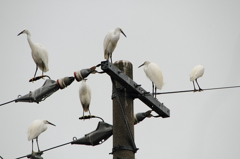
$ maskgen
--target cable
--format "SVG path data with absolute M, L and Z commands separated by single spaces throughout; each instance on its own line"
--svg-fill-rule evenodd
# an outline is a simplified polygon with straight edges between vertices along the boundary
M 58 148 L 59 147 L 64 146 L 68 144 L 72 143 L 72 141 L 70 142 L 56 146 L 42 151 L 43 152 L 48 151 L 52 149 Z
M 97 67 L 101 66 L 101 62 L 100 64 L 97 64 L 96 67 Z
M 156 93 L 156 95 L 167 94 L 179 93 L 192 92 L 197 92 L 199 91 L 189 90 L 184 90 L 182 91 L 176 91 L 168 92 Z M 231 86 L 227 87 L 223 87 L 213 88 L 201 89 L 204 91 L 211 90 L 222 89 L 235 88 L 240 87 L 240 86 Z
M 13 99 L 15 100 L 12 100 L 8 102 L 0 104 L 0 106 L 2 106 L 10 103 L 15 101 L 17 99 Z
M 46 151 L 48 151 L 52 149 L 58 148 L 59 147 L 64 146 L 68 144 L 72 143 L 72 141 L 70 142 L 56 146 L 42 151 L 39 151 L 42 153 Z M 29 154 L 18 158 L 15 159 L 19 159 L 27 157 L 33 154 Z

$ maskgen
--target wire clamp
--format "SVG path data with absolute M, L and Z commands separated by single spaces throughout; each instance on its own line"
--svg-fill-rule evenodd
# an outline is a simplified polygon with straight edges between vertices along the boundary
M 131 151 L 135 153 L 137 152 L 138 148 L 134 149 L 130 146 L 127 146 L 120 145 L 116 146 L 112 148 L 112 152 L 108 154 L 113 154 L 115 152 L 119 150 L 126 150 Z
M 36 152 L 35 154 L 35 152 L 27 156 L 27 158 L 34 159 L 44 159 L 40 156 L 44 153 L 41 151 L 40 152 Z

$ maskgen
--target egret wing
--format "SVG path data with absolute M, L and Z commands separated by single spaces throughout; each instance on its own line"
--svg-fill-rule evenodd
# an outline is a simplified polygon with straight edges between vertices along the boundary
M 146 72 L 147 77 L 155 84 L 157 88 L 161 90 L 163 85 L 163 76 L 161 71 L 159 67 L 154 63 L 150 63 L 146 69 L 145 74 Z
M 43 120 L 37 120 L 33 121 L 33 123 L 29 126 L 28 131 L 28 140 L 31 140 L 36 138 L 37 137 L 48 128 L 47 127 L 42 121 Z
M 40 63 L 38 65 L 40 69 L 44 72 L 47 72 L 49 70 L 48 65 L 48 53 L 44 46 L 38 43 L 36 43 L 36 47 L 37 45 L 36 49 L 38 50 L 36 50 L 40 59 L 41 59 Z
M 105 36 L 103 45 L 104 49 L 104 58 L 107 59 L 108 59 L 109 54 L 107 53 L 109 53 L 108 50 L 109 46 L 111 42 L 111 37 L 110 32 Z
M 79 95 L 80 101 L 85 112 L 87 112 L 89 110 L 89 106 L 91 101 L 91 90 L 87 83 L 83 81 L 81 86 L 79 90 Z

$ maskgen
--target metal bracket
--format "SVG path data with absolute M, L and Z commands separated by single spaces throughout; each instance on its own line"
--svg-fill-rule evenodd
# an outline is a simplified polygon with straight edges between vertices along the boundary
M 110 76 L 124 87 L 126 88 L 128 92 L 136 95 L 133 97 L 137 97 L 138 98 L 149 107 L 154 111 L 160 116 L 164 118 L 169 117 L 170 117 L 170 110 L 160 102 L 156 99 L 148 92 L 141 87 L 140 85 L 135 82 L 129 77 L 125 74 L 123 73 L 116 67 L 111 63 L 107 61 L 102 61 L 101 64 L 101 69 L 105 72 Z

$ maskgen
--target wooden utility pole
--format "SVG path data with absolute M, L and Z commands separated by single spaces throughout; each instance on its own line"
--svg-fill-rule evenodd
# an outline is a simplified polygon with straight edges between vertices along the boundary
M 113 84 L 113 96 L 112 94 L 113 102 L 113 159 L 133 159 L 135 158 L 135 154 L 131 149 L 133 148 L 131 140 L 131 134 L 133 140 L 134 136 L 134 120 L 133 103 L 133 99 L 129 94 L 125 87 L 121 86 L 118 82 L 114 81 Z M 125 74 L 132 79 L 133 77 L 132 65 L 130 62 L 121 60 L 114 63 L 115 66 Z M 122 106 L 123 110 L 123 111 L 125 115 L 125 117 L 124 117 L 121 108 Z M 127 126 L 125 122 L 127 121 L 128 122 L 129 128 Z M 124 121 L 124 118 L 127 119 L 128 120 Z M 114 85 L 115 82 L 115 87 Z

